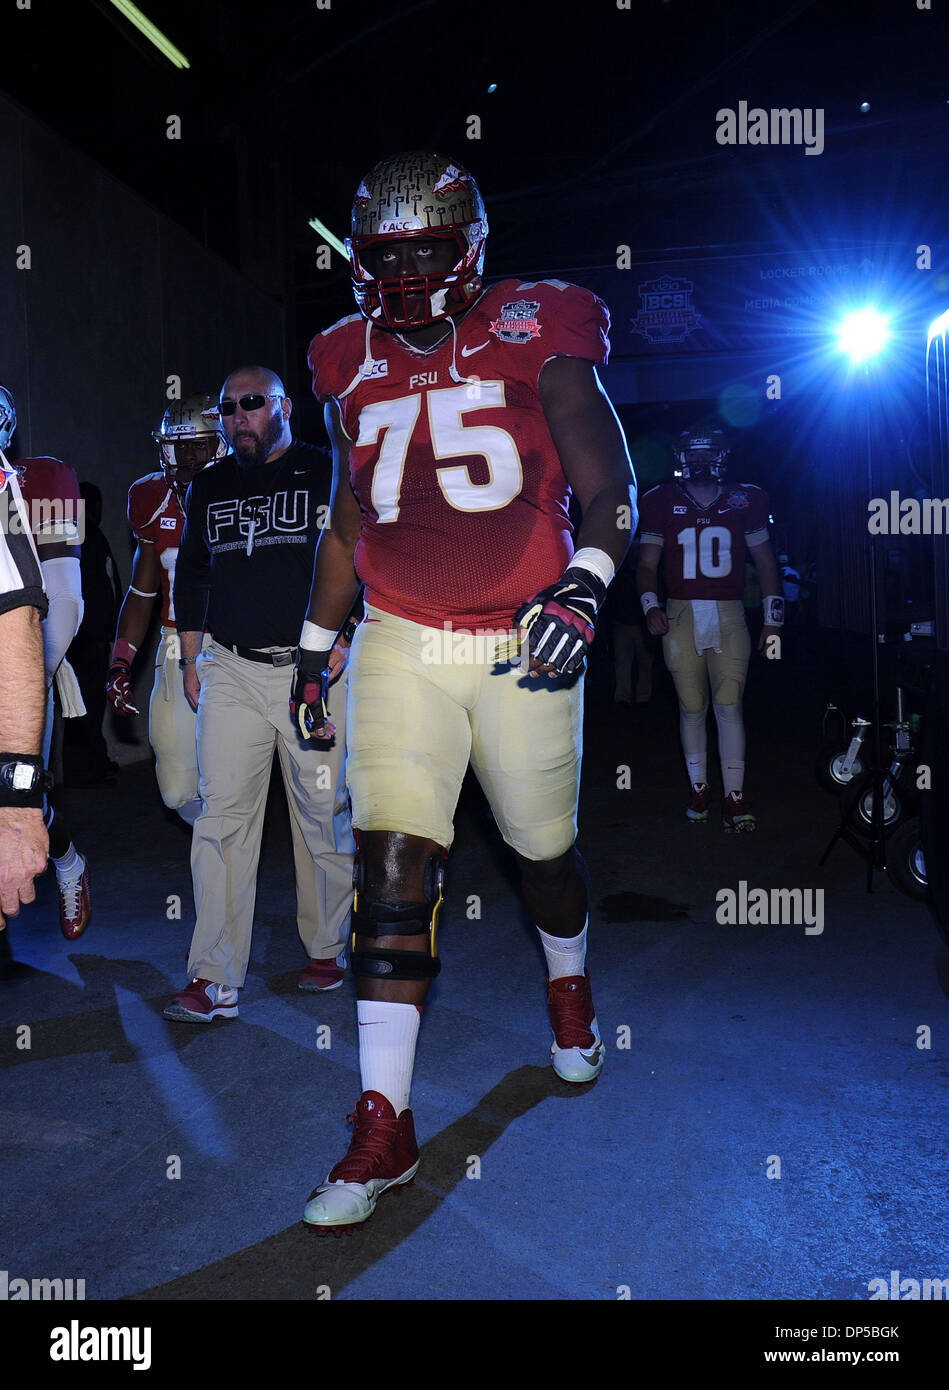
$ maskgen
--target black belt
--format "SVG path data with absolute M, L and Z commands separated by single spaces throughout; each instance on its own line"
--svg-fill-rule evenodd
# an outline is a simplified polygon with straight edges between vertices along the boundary
M 264 664 L 280 667 L 293 664 L 296 660 L 297 652 L 297 647 L 269 653 L 250 648 L 222 641 L 212 634 L 212 639 L 217 643 L 242 658 Z

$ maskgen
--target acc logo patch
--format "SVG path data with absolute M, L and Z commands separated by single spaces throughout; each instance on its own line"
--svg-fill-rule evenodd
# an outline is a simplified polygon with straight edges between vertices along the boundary
M 424 230 L 423 225 L 420 218 L 413 216 L 400 219 L 383 219 L 379 225 L 379 233 L 384 233 L 413 230 Z
M 673 515 L 683 515 L 687 514 L 687 507 L 684 505 L 673 505 Z
M 364 362 L 360 367 L 360 377 L 363 379 L 372 379 L 386 376 L 388 372 L 388 364 L 387 359 L 373 359 L 371 368 L 366 371 Z
M 540 327 L 536 316 L 540 307 L 539 301 L 518 300 L 502 305 L 499 318 L 491 322 L 490 329 L 502 342 L 523 343 L 540 336 Z
M 162 516 L 160 519 L 160 529 L 167 529 L 172 530 L 176 529 L 177 523 L 177 519 L 172 516 Z

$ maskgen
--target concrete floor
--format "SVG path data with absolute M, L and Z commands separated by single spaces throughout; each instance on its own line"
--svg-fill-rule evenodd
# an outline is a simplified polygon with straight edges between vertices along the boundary
M 193 921 L 187 831 L 163 813 L 149 766 L 123 769 L 118 785 L 61 797 L 92 870 L 95 921 L 75 945 L 59 936 L 51 874 L 0 943 L 0 1030 L 3 1220 L 0 1261 L 11 1277 L 85 1278 L 87 1298 L 206 1299 L 347 1299 L 615 1300 L 625 1285 L 632 1299 L 868 1299 L 868 1282 L 895 1269 L 917 1279 L 949 1276 L 945 1143 L 949 1073 L 945 1041 L 949 956 L 924 907 L 897 894 L 882 874 L 868 896 L 862 862 L 845 845 L 816 867 L 837 813 L 811 776 L 819 724 L 809 675 L 758 670 L 749 692 L 749 793 L 761 816 L 757 835 L 736 837 L 686 823 L 675 714 L 663 680 L 649 709 L 621 712 L 590 702 L 580 837 L 593 882 L 589 961 L 608 1062 L 595 1086 L 573 1089 L 550 1071 L 541 950 L 519 904 L 507 858 L 476 792 L 462 798 L 440 942 L 443 967 L 422 1024 L 412 1099 L 423 1159 L 416 1185 L 382 1201 L 369 1225 L 348 1239 L 319 1239 L 299 1224 L 304 1200 L 349 1143 L 345 1117 L 359 1091 L 352 982 L 328 996 L 300 994 L 295 981 L 304 963 L 295 929 L 286 814 L 275 800 L 266 834 L 253 952 L 239 1019 L 201 1028 L 163 1022 L 159 1010 L 183 981 L 183 958 Z M 807 935 L 803 926 L 719 926 L 715 893 L 743 880 L 754 886 L 825 889 L 823 934 Z M 617 768 L 629 764 L 633 790 L 617 788 Z M 180 895 L 183 920 L 167 919 L 169 896 Z M 921 1025 L 933 1029 L 930 1049 L 916 1047 Z M 467 918 L 470 895 L 480 897 L 480 920 Z

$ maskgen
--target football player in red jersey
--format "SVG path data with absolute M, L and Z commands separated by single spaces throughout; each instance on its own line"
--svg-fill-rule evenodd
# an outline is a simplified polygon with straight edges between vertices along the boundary
M 649 632 L 663 637 L 664 655 L 678 694 L 682 745 L 692 793 L 686 816 L 695 823 L 708 820 L 707 725 L 709 683 L 717 726 L 724 795 L 723 822 L 726 831 L 747 832 L 756 829 L 756 819 L 744 801 L 745 737 L 741 703 L 751 652 L 743 605 L 746 547 L 757 570 L 763 596 L 764 620 L 758 650 L 779 634 L 783 619 L 783 601 L 776 562 L 769 540 L 767 495 L 751 484 L 728 485 L 724 480 L 727 449 L 721 429 L 685 431 L 679 440 L 677 479 L 647 491 L 642 500 L 640 552 L 636 578 Z M 657 596 L 659 561 L 664 556 L 668 600 L 664 611 Z
M 608 352 L 608 311 L 594 294 L 557 280 L 481 284 L 487 223 L 480 194 L 470 173 L 440 154 L 410 151 L 377 164 L 359 186 L 349 246 L 359 312 L 314 338 L 309 351 L 314 393 L 323 402 L 335 463 L 330 525 L 321 536 L 291 703 L 305 735 L 328 732 L 328 653 L 363 581 L 367 613 L 353 640 L 348 705 L 349 782 L 359 846 L 353 919 L 362 1087 L 350 1150 L 307 1204 L 303 1220 L 319 1231 L 347 1229 L 369 1218 L 381 1192 L 411 1180 L 419 1161 L 409 1096 L 421 1007 L 438 966 L 435 932 L 456 801 L 469 760 L 486 794 L 501 832 L 518 857 L 525 896 L 546 952 L 554 1070 L 565 1080 L 582 1084 L 597 1077 L 604 1059 L 586 966 L 587 892 L 582 862 L 574 846 L 581 749 L 582 669 L 606 589 L 627 548 L 636 486 L 621 427 L 596 375 Z M 567 512 L 571 488 L 583 508 L 577 549 Z
M 54 457 L 19 458 L 15 465 L 37 548 L 49 609 L 42 624 L 47 701 L 42 755 L 44 766 L 49 767 L 54 715 L 53 682 L 68 672 L 69 687 L 79 702 L 75 712 L 84 713 L 76 679 L 65 657 L 82 620 L 83 608 L 80 565 L 81 505 L 78 479 L 73 469 Z M 57 877 L 61 931 L 68 941 L 81 937 L 92 917 L 87 860 L 77 850 L 62 815 L 46 801 L 44 820 L 49 832 L 49 852 Z M 7 448 L 17 425 L 13 395 L 0 385 L 0 448 Z
M 155 659 L 155 677 L 149 705 L 149 741 L 156 756 L 156 775 L 163 802 L 191 826 L 203 808 L 198 789 L 195 713 L 186 697 L 177 664 L 181 654 L 172 599 L 175 563 L 185 520 L 184 506 L 188 487 L 196 473 L 228 452 L 230 446 L 220 424 L 216 398 L 197 392 L 171 404 L 165 412 L 160 429 L 152 434 L 159 447 L 161 469 L 132 483 L 128 496 L 128 520 L 137 542 L 130 585 L 120 612 L 109 669 L 108 698 L 117 715 L 138 714 L 132 702 L 130 672 L 135 654 L 147 631 L 155 599 L 161 594 L 161 636 Z

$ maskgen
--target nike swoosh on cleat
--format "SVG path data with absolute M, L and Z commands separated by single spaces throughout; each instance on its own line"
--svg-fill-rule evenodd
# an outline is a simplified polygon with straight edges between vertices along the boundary
M 475 347 L 469 349 L 468 347 L 462 345 L 461 352 L 462 356 L 465 357 L 472 355 L 480 351 L 491 344 L 489 340 Z

